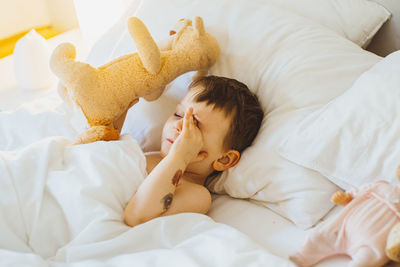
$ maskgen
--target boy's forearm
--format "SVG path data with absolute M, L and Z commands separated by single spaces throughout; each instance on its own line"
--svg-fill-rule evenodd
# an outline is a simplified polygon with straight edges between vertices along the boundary
M 133 226 L 144 222 L 159 216 L 163 213 L 168 210 L 173 200 L 176 187 L 186 167 L 185 161 L 177 155 L 168 154 L 152 171 L 139 187 L 135 195 L 131 199 L 125 209 L 125 222 L 129 225 Z
M 127 108 L 118 118 L 113 121 L 113 127 L 120 133 L 123 127 L 124 122 L 127 115 L 128 110 L 139 101 L 138 97 L 131 102 Z

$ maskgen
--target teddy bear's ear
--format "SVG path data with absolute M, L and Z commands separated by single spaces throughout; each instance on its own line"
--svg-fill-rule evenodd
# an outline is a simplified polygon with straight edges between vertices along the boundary
M 205 34 L 205 30 L 203 21 L 201 17 L 196 16 L 194 20 L 194 26 L 196 27 L 194 27 L 199 37 L 200 36 L 201 36 Z

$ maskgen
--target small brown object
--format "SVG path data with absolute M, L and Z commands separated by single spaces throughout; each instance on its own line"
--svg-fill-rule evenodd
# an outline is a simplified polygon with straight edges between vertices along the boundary
M 173 198 L 173 194 L 172 193 L 168 193 L 161 201 L 162 202 L 164 206 L 163 207 L 164 211 L 168 210 L 170 207 L 172 203 Z
M 339 191 L 337 191 L 332 195 L 331 200 L 335 204 L 344 206 L 348 204 L 353 198 L 351 194 L 345 192 Z
M 170 30 L 169 35 L 171 36 L 177 33 L 175 32 L 177 31 L 172 30 Z
M 179 182 L 179 181 L 181 178 L 183 173 L 182 170 L 179 169 L 175 174 L 172 180 L 172 184 L 175 186 L 177 186 Z

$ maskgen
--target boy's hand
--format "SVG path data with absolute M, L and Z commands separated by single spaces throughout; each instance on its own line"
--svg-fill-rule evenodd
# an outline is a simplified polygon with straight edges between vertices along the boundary
M 114 120 L 113 125 L 116 130 L 120 132 L 123 126 L 128 110 L 139 101 L 139 98 L 136 98 L 131 102 L 127 108 L 119 117 Z
M 202 161 L 208 156 L 207 152 L 200 151 L 203 146 L 203 139 L 202 134 L 198 127 L 193 117 L 193 109 L 191 106 L 187 111 L 184 116 L 183 122 L 182 131 L 179 136 L 172 145 L 170 153 L 182 157 L 186 165 L 192 162 Z

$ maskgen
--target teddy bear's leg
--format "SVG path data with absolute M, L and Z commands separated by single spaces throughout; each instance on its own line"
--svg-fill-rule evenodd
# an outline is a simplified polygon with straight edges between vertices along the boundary
M 205 34 L 205 29 L 203 21 L 201 17 L 196 16 L 194 19 L 194 27 L 196 31 L 198 36 L 206 35 Z
M 389 259 L 382 254 L 377 254 L 375 250 L 371 248 L 366 246 L 361 246 L 353 255 L 351 255 L 352 259 L 348 266 L 351 267 L 370 267 L 383 266 Z
M 85 144 L 94 142 L 99 141 L 109 141 L 118 140 L 120 136 L 119 132 L 112 127 L 108 126 L 104 126 L 100 125 L 101 126 L 95 126 L 91 127 L 87 130 L 78 135 L 77 138 L 73 144 L 74 145 Z
M 62 85 L 59 88 L 59 92 L 62 97 L 69 95 L 69 96 L 74 95 L 74 97 L 81 95 L 89 95 L 90 100 L 93 97 L 89 90 L 96 90 L 97 86 L 82 86 L 85 84 L 95 84 L 98 79 L 98 69 L 84 62 L 75 61 L 76 54 L 76 50 L 74 45 L 70 43 L 62 43 L 54 50 L 50 60 L 50 68 L 59 79 Z M 80 97 L 79 101 L 82 105 L 83 101 Z M 73 92 L 68 92 L 65 87 L 66 87 Z
M 148 72 L 152 74 L 156 74 L 160 71 L 161 67 L 161 54 L 159 49 L 157 45 L 154 41 L 151 35 L 142 21 L 135 17 L 131 17 L 128 21 L 128 26 L 129 32 L 133 40 L 138 51 L 138 54 L 141 60 L 144 67 Z
M 290 259 L 298 265 L 304 267 L 313 265 L 323 260 L 324 259 L 337 253 L 334 246 L 336 240 L 330 240 L 333 236 L 329 234 L 325 234 L 318 229 L 316 229 L 312 232 L 311 232 L 306 241 L 300 249 L 294 254 L 290 256 Z

